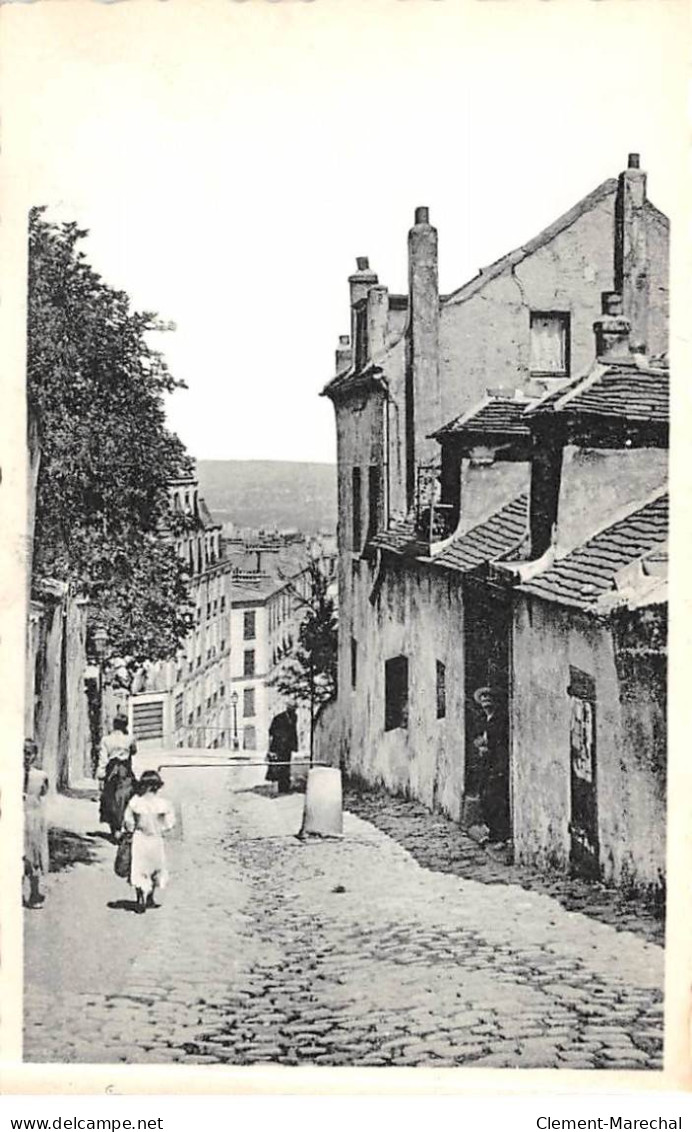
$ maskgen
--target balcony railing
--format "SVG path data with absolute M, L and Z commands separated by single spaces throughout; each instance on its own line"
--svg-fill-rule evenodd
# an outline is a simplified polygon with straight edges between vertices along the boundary
M 456 520 L 455 507 L 450 503 L 440 502 L 440 466 L 436 464 L 418 465 L 417 474 L 415 517 L 416 536 L 428 546 L 441 542 L 453 534 Z

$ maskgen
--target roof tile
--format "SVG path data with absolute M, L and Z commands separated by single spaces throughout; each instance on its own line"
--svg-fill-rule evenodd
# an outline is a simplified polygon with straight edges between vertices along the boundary
M 594 607 L 600 597 L 615 588 L 616 576 L 622 569 L 647 555 L 660 544 L 665 544 L 668 536 L 668 495 L 665 493 L 600 533 L 556 563 L 549 569 L 524 583 L 520 589 L 537 595 L 548 600 L 563 600 L 580 605 L 586 609 Z

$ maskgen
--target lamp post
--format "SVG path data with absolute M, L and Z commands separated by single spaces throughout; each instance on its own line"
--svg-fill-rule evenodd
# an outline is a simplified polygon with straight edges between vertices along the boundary
M 233 691 L 230 698 L 233 716 L 233 735 L 232 742 L 234 751 L 239 749 L 239 742 L 237 726 L 237 717 L 238 693 Z
M 105 709 L 103 691 L 104 687 L 104 676 L 103 672 L 104 662 L 108 640 L 108 631 L 102 626 L 97 626 L 92 633 L 93 646 L 97 664 L 98 674 L 98 732 L 97 741 L 99 745 L 103 737 L 105 729 Z

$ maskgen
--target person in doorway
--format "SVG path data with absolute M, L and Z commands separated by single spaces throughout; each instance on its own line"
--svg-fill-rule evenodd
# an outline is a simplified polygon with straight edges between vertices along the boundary
M 49 871 L 49 855 L 47 823 L 45 809 L 45 797 L 49 788 L 48 778 L 44 771 L 37 766 L 38 758 L 38 745 L 31 739 L 25 739 L 23 752 L 24 764 L 23 798 L 24 806 L 24 874 L 29 883 L 29 896 L 26 907 L 40 908 L 45 898 L 40 891 L 40 877 Z
M 266 780 L 272 782 L 277 782 L 279 795 L 289 793 L 291 784 L 291 754 L 298 750 L 297 727 L 297 715 L 295 706 L 291 704 L 282 712 L 273 717 L 269 730 L 269 743 L 268 766 Z
M 164 784 L 158 772 L 154 770 L 147 770 L 141 776 L 138 786 L 138 793 L 129 801 L 124 817 L 124 831 L 132 835 L 130 876 L 129 880 L 136 893 L 138 914 L 144 913 L 147 908 L 157 907 L 155 900 L 155 891 L 164 889 L 168 881 L 163 835 L 174 828 L 176 819 L 173 805 L 159 794 Z
M 509 775 L 507 741 L 507 729 L 504 725 L 497 694 L 489 687 L 478 688 L 473 697 L 485 716 L 485 729 L 481 737 L 482 742 L 477 745 L 481 760 L 479 771 L 479 789 L 481 808 L 484 821 L 488 829 L 488 837 L 491 844 L 505 843 L 510 834 L 509 795 Z

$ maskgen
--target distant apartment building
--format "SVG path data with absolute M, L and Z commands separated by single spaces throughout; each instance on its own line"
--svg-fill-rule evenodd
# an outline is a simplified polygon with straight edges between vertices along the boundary
M 183 521 L 171 525 L 176 549 L 188 566 L 191 582 L 191 599 L 194 611 L 192 627 L 183 647 L 174 659 L 145 666 L 134 686 L 129 705 L 131 728 L 139 746 L 216 748 L 231 746 L 229 587 L 229 565 L 224 556 L 220 526 L 214 522 L 199 492 L 197 480 L 192 475 L 170 483 L 172 514 Z

